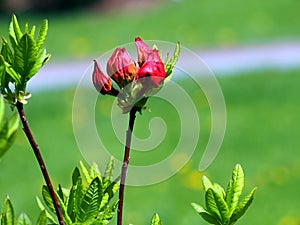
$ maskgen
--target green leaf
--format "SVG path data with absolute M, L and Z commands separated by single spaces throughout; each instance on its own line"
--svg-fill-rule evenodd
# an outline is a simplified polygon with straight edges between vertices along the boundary
M 95 177 L 99 177 L 101 181 L 101 174 L 98 167 L 96 163 L 93 163 L 91 167 L 90 166 L 90 171 L 89 173 L 91 178 L 94 179 Z
M 222 221 L 221 213 L 219 211 L 217 203 L 215 199 L 215 198 L 214 194 L 213 189 L 209 188 L 206 192 L 205 199 L 207 211 L 216 219 L 219 221 Z
M 9 120 L 5 120 L 1 121 L 0 134 L 0 157 L 2 157 L 12 145 L 17 135 L 17 131 L 19 126 L 19 119 L 18 114 L 14 114 Z M 1 99 L 3 102 L 2 98 Z
M 43 20 L 40 30 L 39 34 L 37 38 L 36 43 L 37 51 L 39 51 L 43 45 L 45 41 L 48 29 L 48 20 L 44 19 L 46 20 Z
M 165 67 L 166 75 L 167 79 L 169 76 L 170 78 L 173 73 L 173 71 L 174 67 L 178 60 L 180 53 L 180 44 L 179 41 L 176 45 L 175 50 L 171 59 L 169 60 L 168 61 L 168 56 L 166 59 L 164 63 Z
M 34 39 L 36 28 L 36 26 L 33 26 L 29 33 Z
M 46 212 L 46 216 L 48 220 L 49 220 L 51 224 L 55 224 L 56 223 L 54 218 L 45 208 L 43 204 L 39 198 L 37 196 L 36 198 L 38 206 L 40 209 L 41 210 Z
M 111 183 L 105 190 L 101 201 L 100 210 L 108 205 L 110 201 L 118 191 L 120 186 L 120 182 L 118 178 L 117 180 Z
M 7 39 L 2 38 L 2 45 L 1 52 L 0 54 L 4 57 L 5 61 L 6 61 L 10 64 L 14 63 L 13 62 L 13 55 L 11 50 L 6 40 Z
M 223 187 L 216 183 L 214 183 L 212 189 L 213 187 L 213 190 L 219 194 L 224 200 L 226 195 L 224 190 Z
M 162 225 L 161 219 L 160 218 L 158 214 L 156 212 L 152 217 L 151 221 L 151 225 Z
M 229 220 L 230 215 L 229 214 L 229 210 L 227 205 L 225 201 L 221 195 L 216 191 L 213 189 L 209 188 L 206 193 L 206 207 L 208 212 L 219 221 L 223 222 L 221 223 L 223 224 L 227 224 Z
M 33 38 L 27 33 L 25 33 L 21 38 L 19 43 L 15 49 L 14 67 L 15 71 L 19 73 L 22 77 L 22 82 L 26 82 L 29 80 L 30 72 L 33 67 L 35 63 L 37 54 L 37 50 L 35 42 Z
M 8 129 L 7 136 L 8 138 L 12 136 L 17 131 L 19 127 L 19 115 L 16 113 L 15 113 L 9 118 L 8 123 Z
M 7 196 L 4 201 L 3 208 L 2 206 L 1 221 L 1 225 L 14 225 L 14 221 L 15 219 L 13 206 L 8 196 Z
M 17 220 L 17 225 L 30 225 L 32 224 L 30 220 L 26 214 L 25 213 L 21 213 Z
M 255 187 L 243 200 L 243 201 L 239 203 L 239 204 L 234 211 L 230 219 L 230 224 L 234 224 L 246 211 L 251 204 L 254 198 L 254 196 L 256 192 L 257 188 Z
M 36 225 L 47 225 L 47 215 L 46 210 L 42 210 L 39 215 L 38 220 L 37 219 Z
M 77 213 L 79 210 L 81 201 L 84 195 L 84 190 L 82 182 L 82 179 L 79 172 L 79 169 L 76 167 L 73 173 L 72 180 L 73 184 L 70 191 L 69 197 L 67 203 L 67 212 L 73 222 L 75 221 Z
M 103 182 L 103 187 L 105 188 L 110 185 L 110 184 L 112 181 L 114 169 L 114 158 L 112 157 L 111 156 L 108 162 L 107 166 L 104 173 Z
M 228 184 L 226 191 L 226 202 L 228 206 L 230 213 L 232 214 L 238 204 L 239 198 L 241 196 L 243 188 L 244 188 L 244 174 L 242 168 L 238 163 L 234 168 L 232 173 L 232 177 Z
M 91 183 L 93 179 L 90 175 L 87 169 L 82 162 L 81 160 L 80 162 L 80 170 L 83 177 L 86 181 L 86 182 L 90 184 Z
M 51 211 L 52 213 L 56 213 L 52 199 L 48 190 L 48 187 L 45 185 L 43 185 L 42 190 L 42 196 L 44 201 L 47 206 Z
M 209 180 L 210 179 L 205 176 L 203 176 L 202 181 L 204 189 L 206 192 L 209 188 L 213 188 L 213 185 L 212 182 Z
M 191 203 L 192 206 L 199 215 L 205 220 L 209 223 L 212 224 L 220 225 L 219 221 L 215 218 L 207 211 L 201 206 L 195 203 Z
M 3 98 L 1 94 L 0 95 L 0 131 L 2 128 L 4 118 L 5 106 Z M 1 71 L 1 66 L 0 68 L 0 73 Z
M 17 73 L 11 65 L 6 62 L 5 61 L 5 65 L 6 73 L 8 73 L 14 82 L 14 83 L 18 84 L 21 83 L 21 75 Z M 1 55 L 0 57 L 1 59 Z M 2 83 L 1 85 L 3 85 Z
M 12 29 L 14 36 L 16 39 L 17 43 L 19 42 L 22 36 L 22 32 L 19 25 L 17 18 L 14 14 L 12 17 L 12 22 L 11 20 L 12 28 L 14 29 Z
M 46 51 L 46 49 L 42 49 L 44 50 L 41 50 L 37 56 L 36 60 L 33 65 L 28 74 L 27 78 L 28 80 L 34 76 L 41 68 L 44 65 L 48 62 L 50 58 L 50 53 L 49 55 Z
M 101 182 L 100 180 L 97 176 L 91 183 L 88 188 L 81 202 L 79 210 L 78 221 L 80 222 L 84 222 L 94 217 L 98 214 L 100 206 L 102 196 L 101 193 Z

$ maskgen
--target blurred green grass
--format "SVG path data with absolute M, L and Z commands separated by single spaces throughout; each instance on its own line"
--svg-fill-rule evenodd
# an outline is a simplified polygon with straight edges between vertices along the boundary
M 298 190 L 300 183 L 300 141 L 299 137 L 300 105 L 299 91 L 300 85 L 300 71 L 264 71 L 255 73 L 224 77 L 218 78 L 225 97 L 228 116 L 226 135 L 221 149 L 216 159 L 204 173 L 213 180 L 225 186 L 230 177 L 233 166 L 237 163 L 242 163 L 246 176 L 246 192 L 258 185 L 258 192 L 253 204 L 239 224 L 298 224 L 300 212 L 299 205 L 300 194 Z M 205 97 L 196 85 L 189 80 L 183 80 L 178 83 L 186 90 L 194 101 L 199 112 L 201 127 L 200 141 L 197 149 L 190 161 L 181 171 L 171 178 L 161 183 L 145 187 L 130 187 L 126 188 L 125 211 L 125 223 L 142 224 L 148 224 L 153 213 L 158 212 L 165 224 L 204 224 L 200 216 L 196 214 L 190 206 L 191 202 L 204 203 L 204 198 L 200 180 L 203 174 L 197 171 L 198 165 L 209 134 L 210 124 L 209 108 Z M 29 105 L 25 108 L 30 124 L 44 156 L 55 185 L 60 183 L 64 186 L 70 185 L 72 170 L 83 158 L 76 144 L 72 129 L 72 121 L 71 114 L 74 89 L 46 93 L 34 93 Z M 37 217 L 38 208 L 34 201 L 36 195 L 40 195 L 42 180 L 37 164 L 21 130 L 16 143 L 0 162 L 0 196 L 3 200 L 6 193 L 10 194 L 17 212 L 24 210 L 33 218 Z M 143 153 L 132 151 L 131 163 L 146 165 L 160 160 L 170 153 L 179 136 L 179 118 L 175 110 L 169 104 L 154 98 L 149 101 L 148 105 L 152 112 L 144 111 L 142 116 L 138 116 L 134 133 L 139 137 L 144 138 L 150 135 L 148 124 L 151 118 L 161 115 L 168 126 L 168 133 L 162 144 L 152 151 Z M 123 146 L 117 141 L 110 124 L 110 116 L 108 110 L 113 98 L 101 96 L 98 100 L 96 108 L 96 121 L 98 130 L 106 129 L 101 138 L 106 141 L 105 145 L 117 158 L 122 157 Z M 176 160 L 181 160 L 179 155 Z M 193 137 L 193 131 L 189 134 Z M 107 163 L 102 161 L 103 166 Z
M 57 61 L 61 55 L 75 58 L 97 56 L 117 45 L 132 42 L 136 36 L 140 36 L 144 39 L 153 40 L 162 40 L 174 42 L 180 41 L 185 47 L 217 47 L 232 46 L 245 43 L 268 42 L 272 39 L 296 39 L 300 33 L 299 24 L 300 16 L 299 12 L 300 2 L 296 0 L 272 0 L 261 1 L 257 0 L 249 1 L 228 0 L 220 2 L 205 0 L 184 0 L 180 1 L 164 1 L 155 8 L 139 10 L 135 8 L 129 12 L 98 12 L 90 10 L 71 11 L 66 13 L 41 15 L 24 12 L 18 14 L 23 25 L 26 21 L 38 25 L 44 17 L 49 19 L 50 27 L 46 44 L 49 51 Z M 6 34 L 10 16 L 0 16 L 0 34 Z

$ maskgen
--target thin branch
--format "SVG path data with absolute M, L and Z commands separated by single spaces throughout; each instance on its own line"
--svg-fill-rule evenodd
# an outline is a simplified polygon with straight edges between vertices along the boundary
M 34 139 L 24 112 L 23 105 L 21 102 L 17 102 L 16 105 L 23 126 L 23 130 L 33 150 L 40 167 L 41 170 L 44 177 L 44 179 L 49 190 L 56 212 L 58 220 L 60 225 L 65 225 L 62 214 L 60 206 L 54 190 L 49 176 L 44 162 L 38 146 L 35 140 Z
M 133 129 L 136 116 L 136 111 L 137 113 L 138 109 L 139 108 L 133 107 L 130 112 L 129 118 L 129 122 L 128 129 L 126 135 L 126 142 L 124 154 L 124 158 L 122 167 L 121 176 L 121 180 L 119 194 L 118 214 L 118 219 L 117 223 L 118 225 L 122 225 L 123 209 L 124 196 L 125 184 L 128 166 L 130 158 L 130 148 L 132 136 Z

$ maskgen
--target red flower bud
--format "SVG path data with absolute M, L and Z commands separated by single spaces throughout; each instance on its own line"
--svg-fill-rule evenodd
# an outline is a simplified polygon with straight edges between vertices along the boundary
M 127 52 L 125 48 L 117 48 L 113 53 L 107 63 L 107 72 L 108 74 L 121 88 L 125 86 L 132 81 L 136 73 L 136 68 L 135 63 L 132 59 L 128 52 Z
M 135 39 L 135 43 L 137 48 L 138 54 L 138 63 L 141 68 L 142 65 L 152 53 L 153 50 L 145 43 L 141 40 L 142 39 L 138 37 L 136 38 Z
M 137 80 L 141 78 L 149 77 L 149 79 L 143 79 L 143 85 L 145 85 L 149 88 L 155 87 L 155 88 L 159 87 L 162 82 L 166 76 L 166 71 L 165 73 L 164 65 L 159 56 L 158 51 L 159 50 L 154 49 L 143 64 L 140 69 L 139 69 L 135 78 Z
M 95 87 L 97 91 L 104 95 L 106 94 L 110 94 L 110 93 L 112 89 L 112 83 L 111 79 L 104 74 L 100 68 L 96 60 L 94 60 L 94 70 L 92 76 L 94 87 Z

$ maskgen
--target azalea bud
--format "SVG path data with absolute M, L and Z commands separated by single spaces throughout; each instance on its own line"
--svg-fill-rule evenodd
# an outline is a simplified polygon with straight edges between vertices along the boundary
M 135 39 L 135 44 L 137 48 L 138 54 L 138 63 L 140 67 L 143 65 L 143 64 L 152 53 L 153 50 L 145 43 L 141 40 L 142 39 L 138 37 L 136 38 Z
M 99 92 L 104 95 L 107 94 L 111 94 L 112 90 L 114 90 L 112 86 L 112 82 L 110 78 L 103 73 L 98 64 L 96 60 L 94 60 L 94 70 L 92 76 L 94 86 L 98 92 Z
M 149 79 L 145 79 L 144 84 L 150 88 L 152 87 L 156 88 L 159 87 L 162 82 L 166 76 L 166 72 L 165 71 L 163 62 L 161 60 L 157 50 L 154 49 L 150 55 L 148 57 L 141 67 L 138 71 L 136 76 L 136 80 L 140 79 L 141 78 L 149 77 Z
M 125 48 L 117 48 L 113 53 L 107 63 L 107 72 L 108 74 L 121 88 L 125 86 L 132 81 L 136 73 L 136 68 L 135 63 L 132 59 L 128 52 L 127 52 Z

